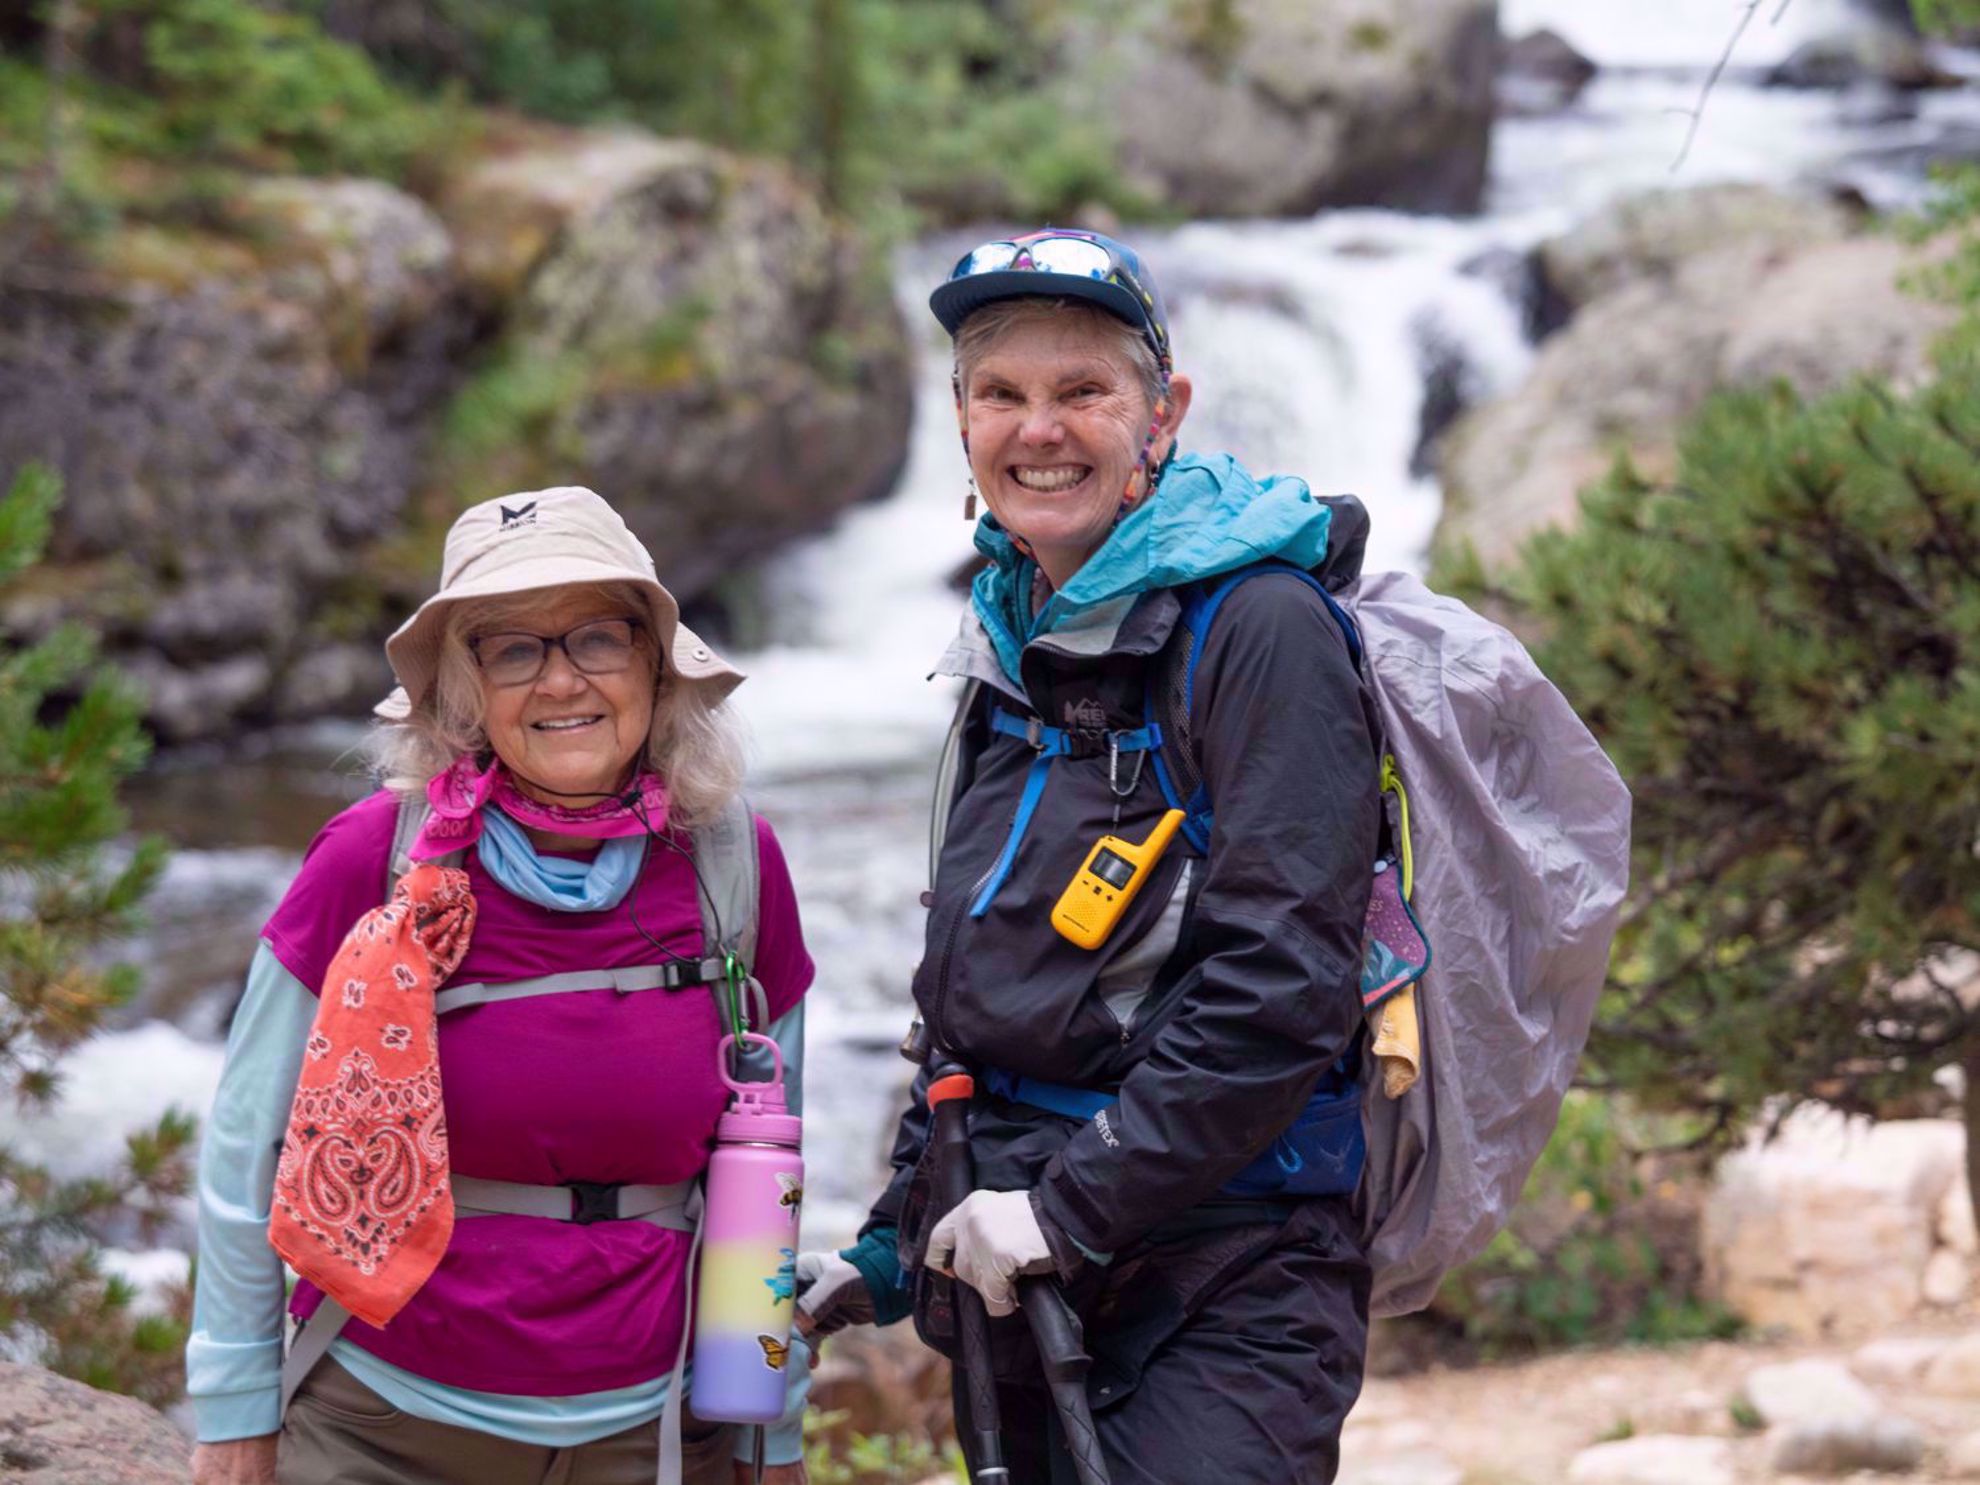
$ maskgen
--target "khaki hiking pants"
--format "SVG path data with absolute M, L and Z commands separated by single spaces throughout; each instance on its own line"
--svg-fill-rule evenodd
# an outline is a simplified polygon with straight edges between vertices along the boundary
M 654 1485 L 658 1468 L 657 1427 L 648 1423 L 581 1446 L 560 1449 L 526 1444 L 467 1429 L 417 1418 L 394 1408 L 333 1361 L 325 1358 L 301 1385 L 285 1417 L 277 1449 L 277 1485 Z M 731 1485 L 735 1426 L 705 1425 L 689 1416 L 684 1422 L 683 1456 L 685 1485 Z

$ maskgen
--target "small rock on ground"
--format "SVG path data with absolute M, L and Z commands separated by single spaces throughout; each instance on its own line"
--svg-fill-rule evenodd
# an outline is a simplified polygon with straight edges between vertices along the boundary
M 1744 1386 L 1745 1396 L 1764 1422 L 1770 1426 L 1874 1418 L 1883 1411 L 1878 1399 L 1839 1362 L 1822 1358 L 1759 1367 L 1747 1375 Z
M 1776 1473 L 1833 1476 L 1864 1470 L 1886 1473 L 1902 1473 L 1913 1469 L 1923 1457 L 1926 1442 L 1920 1429 L 1906 1419 L 1888 1415 L 1881 1417 L 1799 1422 L 1777 1429 L 1769 1440 L 1769 1458 Z
M 1732 1450 L 1727 1441 L 1711 1438 L 1652 1435 L 1596 1445 L 1577 1454 L 1568 1466 L 1568 1485 L 1734 1485 Z

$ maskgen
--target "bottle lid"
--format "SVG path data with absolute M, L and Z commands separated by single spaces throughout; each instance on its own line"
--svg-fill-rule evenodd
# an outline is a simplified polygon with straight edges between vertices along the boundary
M 753 1142 L 798 1147 L 801 1141 L 802 1118 L 789 1112 L 784 1090 L 782 1054 L 773 1039 L 746 1031 L 742 1040 L 770 1049 L 774 1072 L 769 1080 L 743 1082 L 732 1075 L 730 1055 L 738 1040 L 734 1036 L 724 1037 L 718 1049 L 718 1070 L 731 1095 L 729 1108 L 717 1121 L 716 1138 L 721 1143 Z

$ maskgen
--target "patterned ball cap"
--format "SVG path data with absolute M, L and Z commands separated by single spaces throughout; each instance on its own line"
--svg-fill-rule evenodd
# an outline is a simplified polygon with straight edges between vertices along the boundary
M 1139 255 L 1124 243 L 1099 233 L 1046 228 L 981 245 L 958 261 L 949 278 L 931 293 L 930 308 L 953 338 L 970 315 L 987 304 L 1011 298 L 1039 296 L 1079 298 L 1092 302 L 1140 331 L 1165 370 L 1172 365 L 1169 319 L 1158 287 Z M 1077 255 L 1050 247 L 1050 243 L 1069 240 L 1104 249 L 1106 264 L 1052 266 L 1051 259 Z

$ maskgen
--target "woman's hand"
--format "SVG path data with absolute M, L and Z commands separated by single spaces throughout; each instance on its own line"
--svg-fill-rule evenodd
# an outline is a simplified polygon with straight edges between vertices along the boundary
M 804 1463 L 799 1461 L 788 1464 L 765 1466 L 762 1478 L 765 1485 L 808 1485 L 808 1475 Z M 738 1460 L 734 1466 L 733 1485 L 753 1485 L 755 1478 L 753 1465 Z
M 192 1465 L 193 1485 L 274 1485 L 277 1435 L 270 1434 L 257 1437 L 197 1445 L 193 1454 Z
M 796 1264 L 798 1295 L 795 1323 L 799 1333 L 814 1344 L 848 1325 L 869 1325 L 875 1322 L 874 1304 L 859 1269 L 836 1251 L 807 1251 L 799 1255 Z

